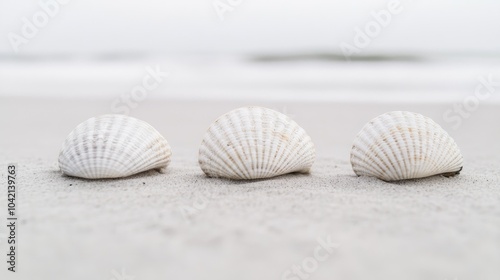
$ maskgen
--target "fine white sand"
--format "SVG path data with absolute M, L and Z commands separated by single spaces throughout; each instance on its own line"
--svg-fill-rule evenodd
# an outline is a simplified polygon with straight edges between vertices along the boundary
M 500 152 L 498 142 L 500 131 L 491 125 L 500 118 L 499 107 L 484 104 L 455 131 L 441 116 L 452 104 L 377 104 L 225 102 L 147 101 L 132 111 L 132 115 L 151 123 L 170 141 L 174 152 L 173 161 L 166 175 L 151 171 L 125 179 L 92 181 L 62 176 L 58 170 L 57 156 L 61 143 L 74 126 L 91 116 L 108 113 L 111 101 L 10 99 L 0 99 L 0 163 L 2 182 L 6 182 L 6 165 L 11 162 L 18 163 L 19 245 L 17 274 L 7 272 L 5 262 L 0 269 L 0 279 L 101 279 L 105 280 L 144 279 L 419 279 L 433 280 L 458 279 L 500 279 Z M 240 182 L 206 178 L 196 164 L 197 149 L 205 128 L 216 118 L 229 110 L 246 104 L 266 106 L 289 113 L 309 132 L 317 146 L 318 159 L 310 175 L 288 175 L 268 180 Z M 416 111 L 432 117 L 456 139 L 465 157 L 464 172 L 453 178 L 437 177 L 394 183 L 354 176 L 348 158 L 351 141 L 365 123 L 381 113 L 396 109 Z M 6 189 L 4 184 L 0 198 L 0 218 L 3 225 L 6 221 Z M 0 228 L 0 253 L 6 254 L 6 226 Z M 326 242 L 336 243 L 327 251 L 320 245 Z

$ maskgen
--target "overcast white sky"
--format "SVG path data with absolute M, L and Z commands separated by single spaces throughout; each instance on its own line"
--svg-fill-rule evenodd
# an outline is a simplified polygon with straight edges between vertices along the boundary
M 252 53 L 317 51 L 340 52 L 339 46 L 341 42 L 353 43 L 355 26 L 362 28 L 372 19 L 371 12 L 385 9 L 389 1 L 377 0 L 338 1 L 328 0 L 244 0 L 231 11 L 225 14 L 225 21 L 220 21 L 213 6 L 214 0 L 71 0 L 69 4 L 61 7 L 59 12 L 26 44 L 20 47 L 20 53 L 31 54 L 61 53 L 144 52 L 160 52 L 164 53 L 179 52 L 248 52 Z M 393 51 L 406 53 L 437 52 L 500 52 L 500 0 L 441 0 L 402 0 L 403 12 L 393 16 L 391 23 L 373 41 L 363 52 L 389 52 Z M 0 5 L 0 54 L 14 53 L 7 35 L 12 32 L 21 35 L 24 17 L 30 18 L 41 9 L 37 1 L 1 0 Z M 219 0 L 225 4 L 229 0 Z

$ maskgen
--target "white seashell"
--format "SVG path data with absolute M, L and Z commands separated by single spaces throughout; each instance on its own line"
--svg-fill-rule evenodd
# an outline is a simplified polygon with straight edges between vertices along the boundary
M 315 148 L 310 137 L 306 133 L 298 124 L 285 115 L 270 109 L 259 107 L 244 107 L 232 111 L 222 116 L 211 125 L 204 137 L 199 152 L 199 164 L 204 173 L 209 177 L 233 179 L 237 180 L 244 179 L 260 179 L 273 177 L 295 172 L 308 173 L 313 165 L 315 158 Z
M 147 170 L 156 169 L 164 173 L 170 161 L 171 150 L 167 141 L 152 126 L 145 122 L 134 118 L 122 115 L 104 115 L 91 118 L 78 125 L 69 135 L 63 144 L 59 157 L 59 165 L 62 172 L 66 175 L 90 179 L 111 178 L 127 177 Z
M 354 172 L 359 176 L 373 176 L 385 181 L 393 181 L 420 178 L 436 175 L 454 176 L 462 170 L 463 164 L 463 158 L 455 141 L 436 123 L 431 119 L 416 113 L 399 111 L 395 111 L 378 116 L 365 125 L 355 138 L 351 152 L 351 162 Z

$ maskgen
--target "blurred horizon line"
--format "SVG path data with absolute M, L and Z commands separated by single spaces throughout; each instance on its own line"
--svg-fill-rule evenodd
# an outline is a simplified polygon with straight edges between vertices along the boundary
M 278 54 L 277 52 L 253 52 L 255 53 L 245 52 L 238 53 L 232 52 L 141 52 L 120 52 L 78 53 L 68 53 L 24 54 L 0 53 L 0 61 L 43 61 L 47 60 L 56 61 L 77 60 L 100 61 L 117 61 L 138 60 L 152 58 L 165 58 L 177 56 L 182 57 L 229 57 L 242 58 L 251 62 L 282 62 L 305 61 L 358 62 L 388 62 L 392 61 L 411 62 L 420 62 L 429 61 L 435 59 L 479 59 L 489 58 L 500 59 L 500 52 L 431 52 L 416 54 L 408 52 L 404 52 L 389 54 L 386 52 L 371 52 L 363 54 L 351 54 L 348 60 L 341 52 L 315 51 L 290 52 Z

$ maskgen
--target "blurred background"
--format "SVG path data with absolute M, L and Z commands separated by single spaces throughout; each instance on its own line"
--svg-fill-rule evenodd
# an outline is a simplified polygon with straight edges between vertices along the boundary
M 500 41 L 496 28 L 500 23 L 500 2 L 491 0 L 397 1 L 371 0 L 345 1 L 313 0 L 244 1 L 240 0 L 133 1 L 87 0 L 43 0 L 39 1 L 1 1 L 0 6 L 0 96 L 31 96 L 67 98 L 92 96 L 111 99 L 128 92 L 144 78 L 148 67 L 156 67 L 169 74 L 147 98 L 197 99 L 202 98 L 264 99 L 396 101 L 449 101 L 459 99 L 472 91 L 480 74 L 499 73 Z

